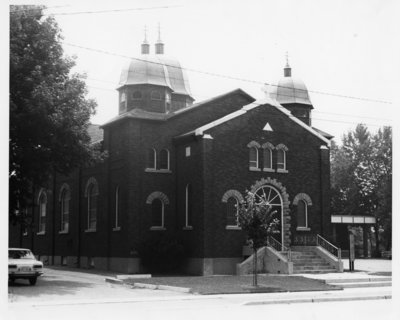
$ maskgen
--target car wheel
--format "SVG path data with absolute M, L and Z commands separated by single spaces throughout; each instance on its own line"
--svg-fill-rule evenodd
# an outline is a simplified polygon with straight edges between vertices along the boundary
M 31 278 L 29 279 L 30 285 L 35 285 L 37 280 L 37 278 L 35 277 L 33 278 Z

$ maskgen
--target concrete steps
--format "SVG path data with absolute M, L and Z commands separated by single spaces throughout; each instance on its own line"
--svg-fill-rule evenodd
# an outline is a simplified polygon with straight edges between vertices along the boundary
M 291 257 L 292 257 L 291 261 L 293 262 L 293 273 L 297 274 L 302 273 L 328 273 L 337 272 L 337 270 L 313 251 L 312 248 L 306 247 L 297 247 L 292 249 L 296 251 L 291 251 Z

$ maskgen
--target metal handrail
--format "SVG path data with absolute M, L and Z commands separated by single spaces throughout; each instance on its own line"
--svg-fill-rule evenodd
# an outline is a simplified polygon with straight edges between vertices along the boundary
M 286 251 L 288 255 L 288 261 L 291 261 L 291 249 L 286 247 L 281 243 L 274 238 L 269 236 L 267 239 L 267 245 L 278 251 Z
M 341 249 L 337 247 L 324 238 L 318 234 L 317 235 L 317 245 L 322 247 L 328 251 L 336 256 L 337 256 L 338 259 L 341 260 Z M 336 255 L 334 252 L 332 251 L 336 251 Z

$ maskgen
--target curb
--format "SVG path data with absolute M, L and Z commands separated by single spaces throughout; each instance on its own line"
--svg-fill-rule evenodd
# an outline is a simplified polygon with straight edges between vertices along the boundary
M 242 305 L 251 306 L 271 304 L 280 304 L 303 303 L 307 303 L 330 302 L 351 301 L 374 300 L 383 300 L 392 299 L 392 295 L 382 295 L 378 296 L 366 296 L 362 297 L 358 296 L 350 297 L 336 297 L 314 298 L 305 298 L 291 299 L 273 300 L 265 301 L 247 302 Z
M 124 285 L 122 284 L 124 284 L 122 280 L 111 277 L 106 277 L 105 280 L 105 282 L 116 284 Z
M 191 288 L 180 287 L 164 285 L 160 285 L 141 283 L 133 283 L 133 287 L 150 289 L 155 290 L 166 290 L 184 293 L 193 293 L 193 292 Z

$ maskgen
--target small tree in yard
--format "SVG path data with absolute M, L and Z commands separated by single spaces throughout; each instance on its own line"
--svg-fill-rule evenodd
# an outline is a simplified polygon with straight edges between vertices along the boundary
M 257 202 L 253 193 L 249 192 L 248 191 L 244 201 L 239 204 L 238 213 L 238 218 L 239 226 L 246 232 L 254 254 L 253 265 L 253 286 L 258 286 L 257 275 L 257 251 L 266 244 L 268 236 L 278 232 L 277 228 L 279 221 L 275 216 L 276 211 L 273 211 L 271 206 L 265 201 Z

